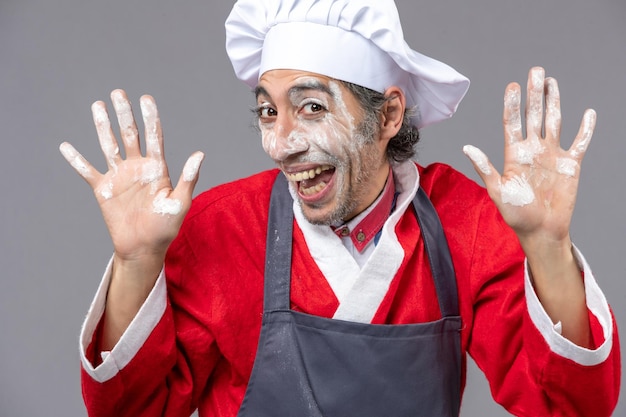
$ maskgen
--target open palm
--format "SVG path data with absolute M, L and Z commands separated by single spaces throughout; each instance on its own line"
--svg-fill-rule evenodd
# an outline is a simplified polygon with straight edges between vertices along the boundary
M 571 147 L 567 150 L 561 148 L 560 141 L 561 119 L 559 90 L 554 78 L 544 78 L 544 68 L 534 67 L 529 74 L 526 110 L 526 138 L 522 132 L 520 86 L 513 82 L 506 87 L 503 118 L 505 142 L 504 167 L 501 176 L 480 150 L 471 146 L 464 148 L 485 184 L 490 196 L 506 221 L 516 232 L 520 238 L 535 236 L 554 241 L 567 239 L 577 193 L 581 163 L 594 129 L 596 117 L 594 110 L 589 110 L 585 113 L 578 133 Z
M 183 219 L 189 208 L 203 154 L 198 151 L 189 158 L 176 188 L 172 186 L 163 153 L 163 138 L 160 121 L 154 99 L 149 96 L 142 96 L 140 102 L 145 130 L 146 156 L 141 153 L 139 135 L 129 102 L 124 91 L 116 90 L 110 94 L 118 120 L 126 159 L 121 156 L 118 142 L 112 130 L 105 104 L 99 101 L 93 104 L 92 111 L 101 147 L 107 163 L 108 171 L 103 174 L 98 171 L 68 143 L 63 143 L 60 149 L 65 158 L 93 189 L 112 239 L 116 256 L 126 259 L 148 255 L 164 256 L 167 248 L 178 232 Z

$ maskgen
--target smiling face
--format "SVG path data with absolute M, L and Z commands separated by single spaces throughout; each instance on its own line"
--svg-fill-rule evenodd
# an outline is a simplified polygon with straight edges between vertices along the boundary
M 373 137 L 365 137 L 361 134 L 363 113 L 352 94 L 339 82 L 327 77 L 307 72 L 290 70 L 271 70 L 262 75 L 256 90 L 257 110 L 264 149 L 286 176 L 297 197 L 305 217 L 313 224 L 328 224 L 348 220 L 367 208 L 376 198 L 383 188 L 389 172 L 389 165 L 385 152 L 387 142 L 377 134 Z

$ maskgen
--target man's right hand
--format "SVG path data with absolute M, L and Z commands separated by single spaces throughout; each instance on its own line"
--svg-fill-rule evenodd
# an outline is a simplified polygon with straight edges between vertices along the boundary
M 61 153 L 70 164 L 92 188 L 100 207 L 112 240 L 114 249 L 113 272 L 107 300 L 104 332 L 103 351 L 113 347 L 145 300 L 161 270 L 168 246 L 176 236 L 191 203 L 194 186 L 197 182 L 200 165 L 204 156 L 201 152 L 194 153 L 186 163 L 176 189 L 172 186 L 163 152 L 163 134 L 154 98 L 142 95 L 140 101 L 145 131 L 145 156 L 142 155 L 138 131 L 129 102 L 124 91 L 116 90 L 110 94 L 117 117 L 125 153 L 125 160 L 120 154 L 120 147 L 111 127 L 105 104 L 99 100 L 92 105 L 92 112 L 101 148 L 106 160 L 108 171 L 102 175 L 68 142 L 60 145 Z

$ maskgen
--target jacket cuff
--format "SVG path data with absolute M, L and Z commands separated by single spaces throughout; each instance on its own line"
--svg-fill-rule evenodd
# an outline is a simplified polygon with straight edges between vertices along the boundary
M 80 359 L 83 367 L 87 374 L 96 381 L 102 383 L 112 378 L 132 360 L 158 323 L 165 312 L 167 301 L 166 279 L 162 268 L 155 285 L 137 314 L 112 350 L 108 352 L 101 352 L 102 362 L 95 367 L 87 357 L 88 347 L 93 342 L 95 333 L 102 318 L 105 308 L 108 289 L 111 278 L 113 259 L 112 257 L 108 264 L 95 296 L 91 304 L 81 330 L 80 337 Z
M 606 360 L 611 351 L 613 335 L 613 319 L 606 299 L 594 278 L 590 268 L 580 251 L 574 245 L 573 253 L 578 264 L 583 273 L 587 308 L 595 316 L 603 331 L 604 341 L 597 349 L 586 349 L 571 342 L 560 334 L 560 322 L 554 324 L 542 306 L 532 284 L 527 261 L 525 263 L 525 292 L 528 310 L 531 320 L 550 348 L 554 353 L 584 366 L 591 366 L 599 364 Z

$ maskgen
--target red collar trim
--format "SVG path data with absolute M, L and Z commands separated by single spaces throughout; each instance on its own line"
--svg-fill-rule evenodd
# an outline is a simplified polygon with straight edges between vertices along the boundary
M 382 197 L 369 213 L 351 230 L 347 225 L 340 226 L 336 228 L 333 227 L 334 232 L 341 238 L 349 236 L 356 249 L 360 252 L 365 248 L 382 228 L 390 214 L 395 194 L 395 186 L 391 170 L 382 193 Z

